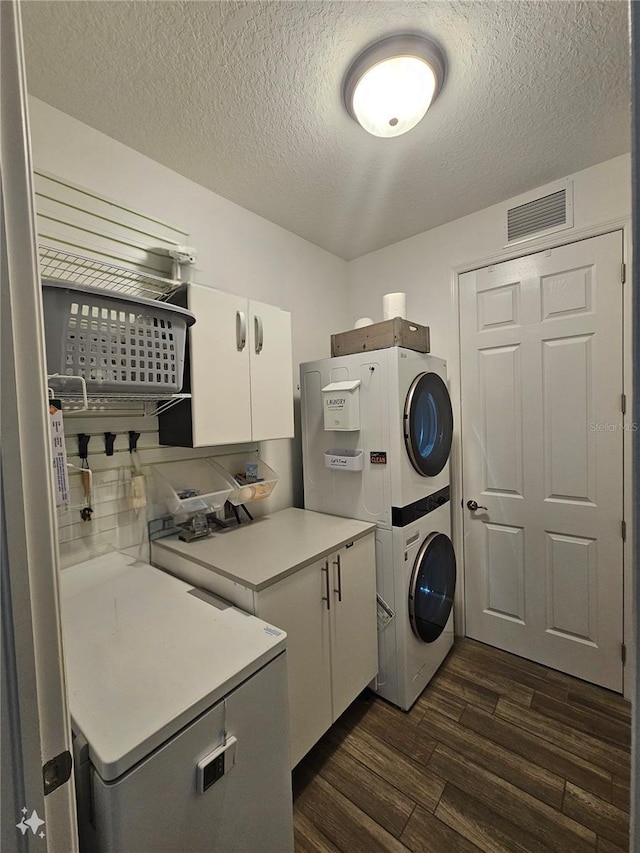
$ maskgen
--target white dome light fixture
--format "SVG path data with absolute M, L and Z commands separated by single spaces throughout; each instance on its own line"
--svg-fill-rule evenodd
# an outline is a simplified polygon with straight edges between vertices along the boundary
M 435 43 L 422 36 L 414 34 L 402 34 L 388 37 L 366 49 L 353 63 L 346 75 L 343 87 L 343 96 L 348 113 L 369 133 L 381 137 L 394 137 L 405 133 L 417 125 L 441 90 L 445 75 L 445 61 L 443 53 Z

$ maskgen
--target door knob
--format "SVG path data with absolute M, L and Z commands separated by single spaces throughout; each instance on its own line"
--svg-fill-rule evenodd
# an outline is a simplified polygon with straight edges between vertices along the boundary
M 472 511 L 481 510 L 487 510 L 489 509 L 485 506 L 479 506 L 477 502 L 474 500 L 471 500 L 467 501 L 467 508 Z

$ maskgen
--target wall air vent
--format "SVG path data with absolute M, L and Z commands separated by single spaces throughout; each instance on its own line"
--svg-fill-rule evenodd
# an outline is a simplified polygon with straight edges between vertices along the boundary
M 562 181 L 559 189 L 557 184 L 553 187 L 553 191 L 544 195 L 535 197 L 531 194 L 523 198 L 523 203 L 507 208 L 506 235 L 507 245 L 531 239 L 568 228 L 573 227 L 572 181 Z

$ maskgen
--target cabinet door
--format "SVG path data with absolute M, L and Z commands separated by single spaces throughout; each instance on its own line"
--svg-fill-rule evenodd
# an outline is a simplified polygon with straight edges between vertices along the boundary
M 327 561 L 323 560 L 312 564 L 257 594 L 257 615 L 262 619 L 286 631 L 292 766 L 293 768 L 329 727 L 332 722 L 329 635 L 329 611 L 323 597 L 327 595 Z
M 193 446 L 201 446 L 237 443 L 251 440 L 251 415 L 249 365 L 249 331 L 248 302 L 245 298 L 199 285 L 189 285 L 189 307 L 196 317 L 196 323 L 190 330 L 190 355 L 193 432 Z M 244 346 L 240 342 L 240 329 L 247 329 Z
M 332 578 L 331 635 L 331 644 L 333 719 L 337 718 L 375 676 L 378 668 L 376 606 L 375 538 L 372 533 L 342 548 L 329 558 Z
M 250 346 L 252 425 L 252 439 L 256 441 L 279 438 L 294 437 L 293 412 L 292 352 L 291 331 L 291 315 L 281 309 L 255 301 L 250 301 Z

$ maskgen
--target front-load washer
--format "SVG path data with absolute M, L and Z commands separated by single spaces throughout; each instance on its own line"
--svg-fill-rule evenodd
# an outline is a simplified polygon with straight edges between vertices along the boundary
M 419 519 L 389 530 L 379 528 L 376 533 L 377 563 L 379 672 L 371 687 L 381 696 L 404 710 L 411 707 L 443 662 L 453 644 L 453 606 L 456 578 L 456 558 L 450 536 L 450 504 L 440 502 L 444 495 L 433 495 L 425 501 L 426 514 Z
M 301 364 L 301 395 L 305 507 L 311 510 L 374 522 L 381 527 L 391 529 L 396 514 L 449 486 L 449 458 L 453 428 L 452 408 L 446 383 L 446 362 L 434 356 L 396 347 Z M 326 413 L 337 410 L 342 409 L 333 421 Z

